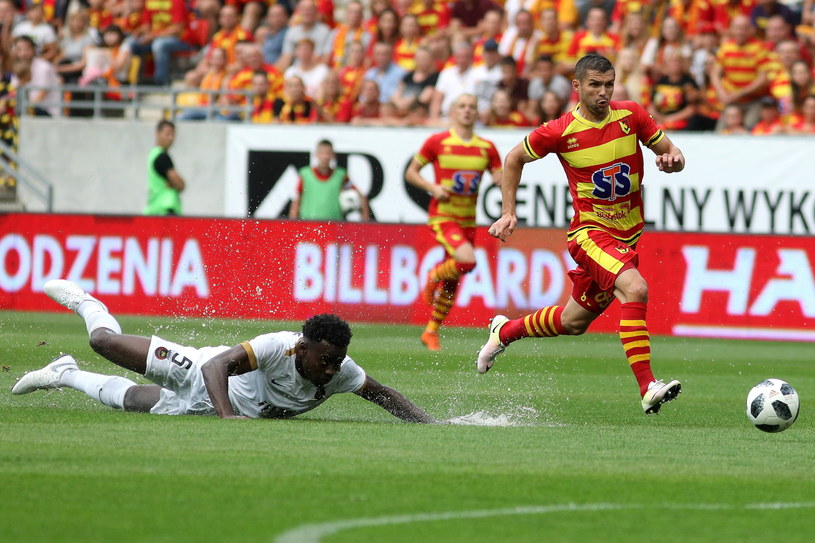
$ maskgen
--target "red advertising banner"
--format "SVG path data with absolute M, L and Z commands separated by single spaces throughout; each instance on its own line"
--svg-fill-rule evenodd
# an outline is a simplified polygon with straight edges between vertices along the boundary
M 445 256 L 426 226 L 407 225 L 65 215 L 9 214 L 0 216 L 0 310 L 62 310 L 42 293 L 43 282 L 54 277 L 68 278 L 103 300 L 114 313 L 297 320 L 322 312 L 334 312 L 352 321 L 424 324 L 430 312 L 418 296 L 428 270 Z M 800 237 L 648 233 L 639 246 L 641 269 L 650 286 L 649 327 L 654 334 L 690 335 L 815 341 L 815 281 L 812 264 L 815 260 L 815 239 Z M 477 267 L 460 285 L 456 305 L 446 323 L 455 326 L 484 326 L 496 312 L 518 317 L 548 305 L 566 303 L 572 286 L 565 273 L 575 265 L 565 250 L 565 231 L 546 229 L 519 229 L 505 245 L 496 241 L 483 228 L 478 231 Z M 616 331 L 618 307 L 615 303 L 591 328 L 595 331 Z

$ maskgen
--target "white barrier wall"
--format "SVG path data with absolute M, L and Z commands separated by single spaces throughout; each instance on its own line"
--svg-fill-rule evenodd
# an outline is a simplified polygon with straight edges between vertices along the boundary
M 402 176 L 410 158 L 433 129 L 357 128 L 339 125 L 298 127 L 233 125 L 214 123 L 179 123 L 176 144 L 170 153 L 189 186 L 183 198 L 186 215 L 270 218 L 279 216 L 288 203 L 297 181 L 296 167 L 308 164 L 315 143 L 324 137 L 332 140 L 353 181 L 371 196 L 372 209 L 380 222 L 424 222 L 420 195 L 410 194 Z M 658 172 L 653 164 L 653 155 L 646 149 L 645 200 L 646 218 L 657 230 L 807 234 L 815 233 L 815 184 L 807 160 L 815 149 L 815 138 L 731 136 L 671 134 L 689 161 L 685 172 L 669 175 Z M 146 156 L 153 143 L 154 124 L 123 121 L 58 121 L 24 118 L 21 133 L 21 155 L 55 183 L 55 211 L 93 213 L 140 213 L 145 201 Z M 526 167 L 518 199 L 518 215 L 530 226 L 565 227 L 572 213 L 564 175 L 556 157 L 548 157 Z M 500 191 L 485 187 L 479 199 L 478 222 L 487 225 L 500 211 Z M 526 130 L 482 130 L 478 133 L 495 142 L 503 156 L 526 135 Z M 27 198 L 27 208 L 38 211 L 42 207 Z

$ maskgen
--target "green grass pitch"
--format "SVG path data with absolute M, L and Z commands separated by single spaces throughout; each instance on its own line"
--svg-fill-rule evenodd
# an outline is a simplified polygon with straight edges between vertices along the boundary
M 423 351 L 416 327 L 355 324 L 350 354 L 376 379 L 399 390 L 440 420 L 479 411 L 493 417 L 506 416 L 514 426 L 409 425 L 353 395 L 334 397 L 322 407 L 292 421 L 223 421 L 213 417 L 165 417 L 115 412 L 70 389 L 13 396 L 9 389 L 23 372 L 43 366 L 60 352 L 72 352 L 87 370 L 125 375 L 89 350 L 83 323 L 74 315 L 0 312 L 0 354 L 0 541 L 11 542 L 322 542 L 630 542 L 637 541 L 680 542 L 812 541 L 815 513 L 815 428 L 809 407 L 815 399 L 815 363 L 812 344 L 653 338 L 654 368 L 659 377 L 682 379 L 684 393 L 653 418 L 642 414 L 635 383 L 616 337 L 605 335 L 523 341 L 511 346 L 488 375 L 475 375 L 474 354 L 485 338 L 485 330 L 444 329 L 442 353 Z M 236 343 L 268 331 L 299 328 L 296 323 L 121 317 L 124 330 L 198 346 Z M 767 376 L 786 379 L 798 390 L 803 408 L 796 424 L 781 434 L 764 434 L 751 426 L 744 415 L 746 393 Z

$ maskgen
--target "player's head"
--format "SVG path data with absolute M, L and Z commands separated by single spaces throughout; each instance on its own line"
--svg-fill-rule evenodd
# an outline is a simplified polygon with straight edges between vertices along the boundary
M 575 69 L 575 77 L 572 82 L 573 87 L 578 94 L 581 108 L 584 108 L 597 117 L 605 117 L 608 113 L 609 104 L 613 93 L 615 77 L 615 69 L 609 60 L 603 56 L 596 53 L 589 53 L 581 58 L 577 63 Z
M 452 105 L 450 111 L 450 118 L 454 127 L 460 127 L 472 129 L 478 119 L 477 99 L 475 95 L 466 93 L 459 95 Z
M 295 362 L 302 375 L 314 384 L 319 386 L 327 384 L 340 369 L 342 363 L 346 356 L 352 333 L 347 323 L 335 315 L 331 314 L 320 314 L 309 318 L 304 324 L 302 330 L 303 340 L 298 343 Z
M 332 142 L 326 139 L 318 141 L 315 151 L 315 155 L 318 165 L 322 167 L 328 167 L 335 156 Z
M 159 121 L 156 127 L 156 139 L 157 145 L 165 149 L 169 149 L 173 145 L 175 134 L 175 125 L 171 121 L 163 119 Z

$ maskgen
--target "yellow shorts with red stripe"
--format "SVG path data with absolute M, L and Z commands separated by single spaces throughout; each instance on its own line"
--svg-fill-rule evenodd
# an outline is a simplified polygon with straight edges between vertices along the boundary
M 472 227 L 463 227 L 458 223 L 450 221 L 450 222 L 433 223 L 427 226 L 433 231 L 436 241 L 443 246 L 449 256 L 453 256 L 457 248 L 466 243 L 474 245 L 476 232 L 476 228 Z
M 576 269 L 572 270 L 568 274 L 573 283 L 572 296 L 580 305 L 589 311 L 599 314 L 614 300 L 614 285 L 617 277 L 625 270 L 638 268 L 638 255 L 635 248 L 598 229 L 587 229 L 579 232 L 567 244 L 569 253 L 578 265 Z

